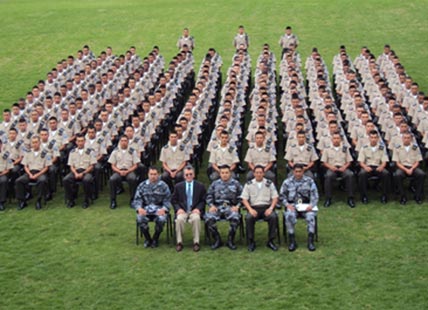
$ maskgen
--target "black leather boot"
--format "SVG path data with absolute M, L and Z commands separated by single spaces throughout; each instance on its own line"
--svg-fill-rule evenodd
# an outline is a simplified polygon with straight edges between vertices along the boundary
M 289 237 L 289 241 L 288 250 L 291 251 L 291 252 L 296 250 L 297 246 L 297 244 L 295 240 L 295 234 L 289 234 L 288 237 Z
M 316 249 L 314 243 L 314 235 L 313 233 L 309 233 L 308 236 L 308 250 L 311 251 L 315 251 Z
M 237 228 L 237 224 L 235 223 L 231 223 L 230 229 L 229 231 L 228 240 L 226 244 L 231 250 L 236 250 L 237 248 L 235 244 L 234 245 L 234 240 Z

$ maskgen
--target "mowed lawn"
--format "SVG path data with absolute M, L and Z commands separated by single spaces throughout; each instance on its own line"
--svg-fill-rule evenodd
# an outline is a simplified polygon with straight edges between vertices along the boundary
M 0 214 L 0 309 L 244 309 L 424 309 L 428 308 L 427 204 L 400 206 L 396 201 L 384 206 L 378 203 L 378 193 L 372 192 L 372 204 L 351 209 L 337 200 L 330 209 L 321 209 L 319 217 L 319 240 L 316 253 L 306 251 L 306 235 L 304 222 L 298 224 L 297 238 L 299 249 L 290 254 L 283 244 L 276 254 L 265 247 L 266 225 L 258 223 L 256 229 L 257 250 L 253 253 L 247 253 L 245 241 L 239 243 L 235 253 L 226 248 L 214 252 L 204 245 L 199 253 L 191 252 L 191 236 L 187 230 L 185 249 L 182 253 L 176 253 L 172 242 L 168 245 L 163 234 L 160 248 L 153 250 L 135 246 L 135 220 L 133 211 L 127 206 L 127 192 L 118 198 L 119 209 L 110 211 L 106 188 L 102 197 L 86 211 L 78 206 L 71 210 L 65 208 L 61 192 L 40 212 L 34 211 L 33 200 L 28 208 L 21 212 L 15 211 L 15 203 L 7 205 L 7 211 Z M 304 60 L 315 45 L 329 65 L 340 44 L 345 44 L 354 59 L 362 45 L 366 45 L 378 56 L 384 43 L 389 43 L 400 57 L 407 71 L 420 85 L 422 90 L 428 91 L 427 65 L 428 61 L 428 1 L 201 1 L 46 1 L 4 1 L 0 3 L 0 108 L 8 107 L 21 97 L 59 61 L 88 43 L 97 56 L 107 46 L 112 46 L 116 54 L 124 53 L 129 46 L 135 45 L 140 56 L 146 56 L 153 45 L 158 45 L 167 62 L 176 52 L 175 44 L 184 27 L 189 27 L 196 40 L 195 67 L 199 68 L 203 56 L 209 47 L 215 47 L 224 59 L 223 74 L 230 64 L 233 53 L 232 40 L 239 24 L 245 25 L 250 37 L 250 52 L 254 65 L 263 43 L 270 43 L 279 60 L 278 40 L 286 25 L 291 25 L 301 40 L 299 50 Z M 227 235 L 227 225 L 221 226 L 222 236 Z M 280 167 L 282 181 L 284 168 Z

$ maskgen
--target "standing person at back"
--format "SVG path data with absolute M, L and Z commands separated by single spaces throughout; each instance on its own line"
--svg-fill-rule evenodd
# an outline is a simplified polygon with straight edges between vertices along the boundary
M 242 45 L 244 48 L 244 49 L 248 50 L 249 46 L 249 38 L 247 33 L 246 33 L 243 25 L 240 25 L 238 29 L 238 33 L 235 35 L 233 43 L 236 50 L 238 50 Z
M 189 30 L 188 28 L 184 28 L 183 31 L 183 35 L 178 39 L 177 44 L 178 49 L 180 50 L 186 45 L 191 52 L 195 47 L 194 37 L 189 34 Z

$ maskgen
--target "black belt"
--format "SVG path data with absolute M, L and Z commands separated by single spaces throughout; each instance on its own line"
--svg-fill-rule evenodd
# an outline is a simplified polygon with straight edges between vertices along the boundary
M 41 171 L 39 170 L 32 169 L 31 171 L 30 169 L 31 174 L 36 174 Z

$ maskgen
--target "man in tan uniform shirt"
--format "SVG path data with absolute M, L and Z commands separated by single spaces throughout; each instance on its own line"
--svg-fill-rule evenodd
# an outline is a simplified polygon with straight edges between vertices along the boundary
M 16 197 L 19 201 L 18 210 L 25 208 L 26 204 L 26 187 L 31 182 L 36 182 L 38 189 L 38 193 L 36 205 L 37 210 L 41 209 L 41 199 L 46 196 L 48 189 L 48 183 L 47 172 L 51 163 L 51 159 L 48 152 L 40 148 L 41 142 L 39 136 L 36 135 L 31 138 L 31 150 L 23 156 L 22 164 L 24 167 L 25 174 L 18 178 L 15 182 Z
M 185 151 L 184 144 L 178 145 L 177 140 L 177 133 L 173 130 L 169 135 L 169 143 L 162 148 L 159 160 L 162 162 L 162 166 L 164 171 L 161 178 L 167 184 L 172 192 L 174 182 L 175 184 L 184 180 L 183 175 L 183 169 L 186 165 L 189 158 Z
M 229 144 L 229 134 L 227 131 L 223 131 L 220 136 L 220 144 L 214 146 L 211 153 L 209 158 L 209 162 L 212 166 L 213 170 L 214 170 L 209 177 L 211 182 L 215 181 L 215 180 L 219 179 L 220 175 L 220 171 L 219 167 L 225 165 L 229 166 L 233 178 L 236 178 L 235 171 L 237 167 L 237 163 L 239 163 L 239 159 L 236 148 Z
M 7 191 L 9 183 L 9 173 L 10 171 L 13 167 L 13 163 L 11 158 L 10 157 L 8 152 L 3 151 L 3 144 L 1 138 L 0 141 L 0 211 L 4 211 L 5 209 L 4 205 L 6 201 L 7 195 Z
M 83 208 L 85 209 L 89 206 L 89 202 L 94 186 L 92 172 L 96 163 L 96 158 L 94 152 L 89 148 L 85 148 L 85 139 L 84 135 L 80 133 L 76 135 L 76 140 L 77 148 L 71 151 L 68 160 L 68 164 L 71 171 L 67 176 L 65 176 L 63 181 L 67 203 L 67 207 L 71 208 L 75 205 L 76 193 L 76 182 L 81 181 L 83 185 L 84 193 L 84 197 Z
M 387 203 L 387 194 L 390 188 L 390 175 L 386 167 L 389 160 L 388 156 L 386 152 L 386 148 L 383 144 L 379 143 L 379 135 L 377 131 L 374 130 L 369 133 L 370 144 L 364 146 L 359 153 L 358 160 L 361 169 L 358 175 L 360 189 L 362 197 L 362 202 L 367 205 L 368 201 L 367 195 L 368 179 L 371 176 L 376 176 L 380 178 L 382 182 L 382 190 L 381 203 Z
M 248 181 L 254 178 L 253 169 L 254 171 L 255 166 L 260 165 L 264 168 L 264 177 L 275 183 L 275 175 L 271 169 L 276 159 L 272 142 L 265 145 L 265 138 L 262 132 L 257 131 L 255 134 L 255 145 L 248 148 L 245 160 L 248 164 L 250 170 L 247 175 L 247 179 Z
M 304 174 L 314 179 L 314 176 L 311 170 L 315 163 L 315 161 L 319 159 L 318 155 L 317 155 L 314 147 L 306 142 L 306 135 L 304 131 L 297 132 L 297 144 L 291 145 L 289 149 L 284 158 L 288 161 L 288 165 L 293 168 L 295 164 L 302 164 L 304 167 Z
M 256 246 L 254 239 L 254 230 L 255 222 L 259 219 L 263 219 L 268 222 L 268 239 L 267 246 L 274 251 L 278 249 L 274 242 L 274 241 L 278 227 L 277 228 L 278 221 L 276 212 L 274 210 L 278 202 L 278 193 L 273 182 L 264 178 L 264 166 L 257 165 L 254 169 L 254 174 L 255 178 L 245 184 L 241 195 L 242 203 L 248 211 L 246 217 L 247 237 L 249 242 L 248 249 L 251 252 L 255 250 Z
M 332 134 L 332 145 L 324 149 L 321 159 L 323 166 L 327 169 L 324 176 L 324 185 L 326 200 L 324 204 L 325 208 L 331 206 L 332 192 L 332 182 L 342 176 L 345 182 L 348 195 L 348 205 L 352 208 L 356 207 L 353 199 L 354 195 L 354 174 L 349 168 L 353 160 L 348 147 L 342 143 L 342 138 L 339 132 L 337 132 Z
M 423 192 L 425 176 L 425 172 L 419 167 L 422 158 L 420 150 L 417 144 L 412 144 L 413 137 L 411 133 L 404 133 L 402 139 L 402 145 L 399 145 L 393 149 L 393 154 L 392 161 L 396 163 L 397 168 L 393 175 L 395 185 L 397 186 L 400 197 L 400 204 L 406 204 L 407 200 L 403 186 L 403 180 L 407 177 L 413 177 L 413 184 L 416 186 L 415 199 L 418 204 L 422 203 Z
M 134 196 L 135 190 L 138 184 L 138 178 L 135 171 L 138 167 L 138 163 L 140 163 L 140 158 L 138 158 L 137 151 L 131 147 L 128 147 L 129 140 L 127 136 L 125 134 L 120 138 L 118 147 L 113 151 L 108 160 L 114 173 L 110 178 L 109 182 L 110 186 L 110 197 L 111 201 L 110 208 L 114 210 L 117 206 L 116 199 L 117 191 L 121 186 L 122 179 L 128 182 L 130 190 L 131 200 Z

